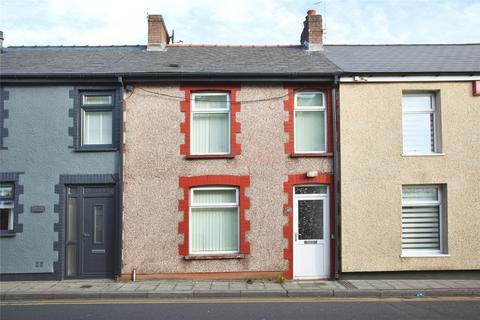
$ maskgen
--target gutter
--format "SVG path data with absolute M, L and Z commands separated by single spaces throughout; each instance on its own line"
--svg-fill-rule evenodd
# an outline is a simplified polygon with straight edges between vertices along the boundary
M 219 73 L 203 72 L 193 73 L 173 72 L 153 73 L 137 72 L 135 73 L 117 73 L 107 74 L 103 73 L 93 74 L 37 74 L 2 74 L 0 78 L 0 83 L 58 83 L 87 82 L 91 81 L 100 82 L 109 82 L 118 84 L 118 77 L 122 77 L 124 84 L 148 83 L 169 82 L 267 82 L 309 82 L 313 81 L 322 82 L 332 82 L 335 75 L 341 73 L 311 73 L 307 72 L 279 73 Z

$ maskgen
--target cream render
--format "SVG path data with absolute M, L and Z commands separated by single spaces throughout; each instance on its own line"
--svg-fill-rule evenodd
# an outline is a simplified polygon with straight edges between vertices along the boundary
M 341 206 L 342 232 L 341 258 L 341 272 L 436 270 L 467 270 L 480 269 L 480 163 L 480 97 L 472 96 L 472 82 L 432 82 L 428 83 L 340 83 Z M 434 257 L 402 257 L 401 232 L 402 186 L 406 184 L 443 184 L 446 199 L 447 219 L 447 247 L 445 255 Z M 402 156 L 402 93 L 414 91 L 436 92 L 441 120 L 441 154 L 429 156 Z
M 282 188 L 289 174 L 300 174 L 312 170 L 331 173 L 332 169 L 331 158 L 290 158 L 283 150 L 289 136 L 284 131 L 284 123 L 289 115 L 284 109 L 287 92 L 282 83 L 270 85 L 242 84 L 237 97 L 237 101 L 249 101 L 241 103 L 241 111 L 236 114 L 236 121 L 241 124 L 241 133 L 237 134 L 237 143 L 241 144 L 241 154 L 232 159 L 186 160 L 180 153 L 180 146 L 184 141 L 184 135 L 179 132 L 184 113 L 180 112 L 180 99 L 174 97 L 184 97 L 184 91 L 179 90 L 179 84 L 151 86 L 135 86 L 134 93 L 126 95 L 125 110 L 124 197 L 123 225 L 122 274 L 129 275 L 135 268 L 138 274 L 168 274 L 212 272 L 283 272 L 289 265 L 282 255 L 287 243 L 282 231 L 287 222 L 287 217 L 283 215 L 283 205 L 287 203 L 287 197 Z M 245 234 L 251 246 L 251 253 L 244 259 L 222 260 L 203 260 L 185 261 L 178 251 L 178 245 L 184 242 L 183 235 L 178 235 L 178 223 L 183 220 L 183 214 L 178 210 L 179 199 L 183 199 L 183 190 L 179 188 L 179 176 L 214 175 L 250 175 L 250 185 L 245 191 L 250 200 L 250 209 L 246 210 L 246 217 L 251 223 L 251 230 Z M 257 102 L 251 100 L 267 100 Z

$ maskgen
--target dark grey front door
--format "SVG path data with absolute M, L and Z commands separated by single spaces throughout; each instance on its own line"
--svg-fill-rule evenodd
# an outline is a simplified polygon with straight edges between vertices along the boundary
M 114 268 L 114 247 L 115 209 L 114 186 L 72 186 L 68 188 L 66 230 L 66 276 L 80 278 L 109 277 L 113 276 Z

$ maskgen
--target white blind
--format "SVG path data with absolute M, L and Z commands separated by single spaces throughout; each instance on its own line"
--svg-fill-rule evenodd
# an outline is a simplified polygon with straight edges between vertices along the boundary
M 220 93 L 211 93 L 209 94 L 197 94 L 193 95 L 192 114 L 191 154 L 226 154 L 230 152 L 230 103 L 228 94 Z
M 192 135 L 191 144 L 191 150 L 193 154 L 229 153 L 229 148 L 230 137 L 229 130 L 229 113 L 223 113 L 218 114 L 210 113 L 200 113 L 193 115 Z
M 325 151 L 325 134 L 324 119 L 325 111 L 295 111 L 295 152 L 318 152 Z
M 440 235 L 439 206 L 431 206 L 429 207 L 403 207 L 402 212 L 402 249 L 427 249 L 440 250 Z
M 191 215 L 191 236 L 192 252 L 200 252 L 204 253 L 209 252 L 238 251 L 238 208 L 192 208 Z
M 427 94 L 425 95 L 408 95 L 404 96 L 402 101 L 403 105 L 403 117 L 402 121 L 403 129 L 403 153 L 428 153 L 435 152 L 435 108 L 432 94 Z
M 190 223 L 191 251 L 195 253 L 224 252 L 238 252 L 239 248 L 239 210 L 237 196 L 238 189 L 200 189 L 193 189 Z
M 441 229 L 440 220 L 440 191 L 438 186 L 404 186 L 402 190 L 402 250 L 440 250 Z
M 84 111 L 84 121 L 83 140 L 83 144 L 89 145 L 106 144 L 112 144 L 112 111 L 101 111 L 90 112 Z
M 192 204 L 209 204 L 211 205 L 216 204 L 230 204 L 237 205 L 237 190 L 233 189 L 197 189 L 193 191 L 193 195 Z

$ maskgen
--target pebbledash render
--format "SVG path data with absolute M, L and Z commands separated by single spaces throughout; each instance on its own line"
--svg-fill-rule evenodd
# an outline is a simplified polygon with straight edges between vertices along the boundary
M 331 134 L 328 130 L 328 152 L 317 157 L 295 156 L 291 148 L 292 116 L 293 102 L 298 85 L 241 83 L 232 85 L 161 85 L 137 86 L 126 101 L 125 149 L 124 194 L 123 274 L 128 277 L 134 269 L 138 275 L 149 274 L 161 277 L 197 277 L 207 273 L 212 277 L 228 278 L 271 277 L 278 275 L 292 276 L 293 217 L 292 198 L 294 185 L 322 184 L 328 187 L 327 192 L 331 195 L 333 182 L 332 169 Z M 191 189 L 195 187 L 218 187 L 232 186 L 240 190 L 239 248 L 232 253 L 192 253 L 192 244 L 189 240 L 192 236 Z M 190 156 L 185 146 L 193 133 L 186 120 L 191 117 L 190 105 L 193 92 L 227 92 L 231 94 L 232 144 L 236 150 L 231 155 L 214 158 Z M 330 84 L 319 84 L 310 88 L 320 91 L 330 100 Z M 308 171 L 318 171 L 318 176 L 310 178 L 305 177 Z M 331 111 L 325 115 L 331 127 Z M 333 214 L 329 210 L 329 218 L 333 223 Z M 330 276 L 330 266 L 324 276 Z M 326 244 L 329 248 L 332 244 L 328 239 Z M 325 205 L 333 207 L 329 200 Z

